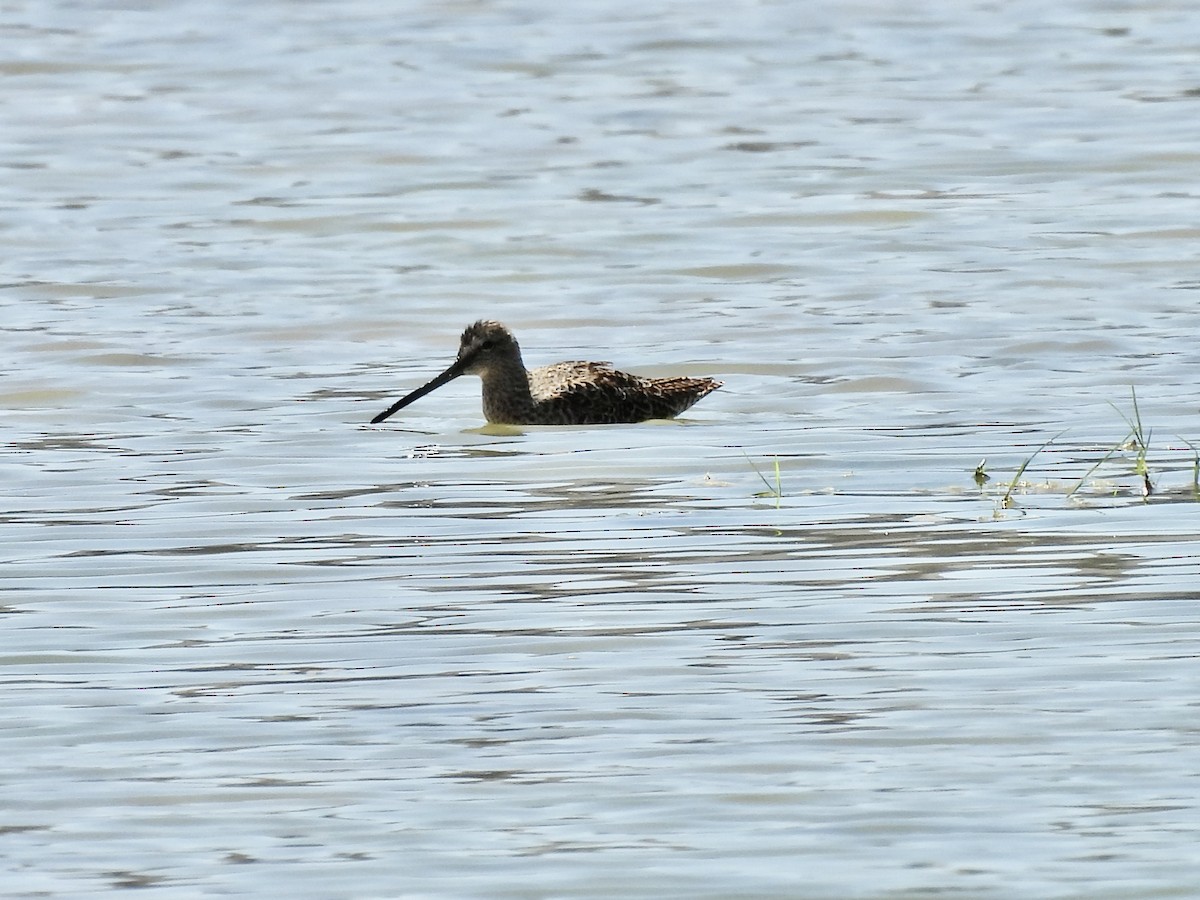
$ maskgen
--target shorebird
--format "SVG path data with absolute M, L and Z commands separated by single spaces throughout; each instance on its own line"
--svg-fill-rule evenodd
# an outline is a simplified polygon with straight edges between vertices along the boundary
M 411 403 L 461 375 L 474 373 L 482 378 L 482 409 L 488 422 L 518 425 L 576 425 L 634 423 L 649 419 L 674 417 L 723 384 L 715 379 L 682 377 L 646 378 L 615 370 L 608 363 L 572 361 L 526 370 L 517 341 L 509 329 L 496 321 L 478 321 L 464 330 L 456 360 L 446 370 L 421 387 L 413 391 L 371 420 L 372 424 L 380 423 Z

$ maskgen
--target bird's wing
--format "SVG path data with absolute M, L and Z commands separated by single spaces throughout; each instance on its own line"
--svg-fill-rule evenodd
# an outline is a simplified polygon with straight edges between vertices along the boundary
M 609 363 L 588 361 L 567 361 L 533 370 L 530 374 L 531 391 L 536 398 L 549 401 L 567 397 L 582 398 L 604 396 L 637 387 L 641 381 L 636 377 L 614 369 Z

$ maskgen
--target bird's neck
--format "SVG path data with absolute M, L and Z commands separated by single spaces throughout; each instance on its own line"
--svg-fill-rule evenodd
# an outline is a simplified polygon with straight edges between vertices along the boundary
M 518 355 L 515 359 L 498 360 L 481 374 L 482 386 L 482 402 L 484 414 L 489 422 L 518 424 L 528 422 L 534 405 L 528 374 Z

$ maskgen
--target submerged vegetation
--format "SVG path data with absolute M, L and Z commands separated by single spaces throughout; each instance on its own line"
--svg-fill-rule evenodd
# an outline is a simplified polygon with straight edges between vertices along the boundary
M 1142 417 L 1136 390 L 1131 387 L 1129 409 L 1123 409 L 1114 403 L 1109 404 L 1124 423 L 1125 430 L 1121 439 L 1112 445 L 1078 444 L 1063 446 L 1060 442 L 1070 429 L 1065 429 L 1047 439 L 1027 454 L 1010 476 L 989 470 L 988 457 L 981 458 L 970 473 L 980 496 L 994 500 L 997 517 L 1020 506 L 1019 499 L 1025 496 L 1057 497 L 1081 506 L 1111 498 L 1174 501 L 1183 499 L 1200 503 L 1200 447 L 1179 436 L 1174 447 L 1159 447 L 1153 460 L 1152 432 Z M 742 448 L 742 454 L 764 488 L 753 493 L 754 498 L 773 499 L 775 508 L 781 509 L 783 494 L 780 454 L 766 457 L 773 469 L 756 461 Z M 1034 463 L 1048 450 L 1057 455 L 1049 467 L 1060 471 L 1058 475 L 1027 476 L 1040 468 Z M 1156 481 L 1187 470 L 1190 482 L 1186 487 L 1159 488 Z M 1187 447 L 1190 457 L 1185 464 L 1179 457 L 1182 446 Z
M 1136 478 L 1136 489 L 1145 503 L 1156 491 L 1150 460 L 1152 431 L 1146 427 L 1142 419 L 1135 389 L 1131 387 L 1131 405 L 1129 413 L 1110 403 L 1125 423 L 1127 430 L 1123 438 L 1104 453 L 1065 493 L 1066 499 L 1073 499 L 1088 483 L 1097 484 L 1093 476 L 1115 458 L 1121 460 L 1128 468 L 1127 472 Z M 1034 486 L 1020 480 L 1037 455 L 1060 439 L 1065 432 L 1060 432 L 1033 451 L 1016 470 L 1004 493 L 997 501 L 999 510 L 1012 509 L 1016 504 L 1015 496 L 1021 486 L 1030 491 Z M 1194 500 L 1200 500 L 1200 452 L 1192 443 L 1180 438 L 1192 452 L 1190 496 Z M 1114 496 L 1126 492 L 1120 485 L 1120 474 L 1115 474 L 1099 482 L 1104 492 Z M 982 474 L 983 462 L 975 468 L 974 479 L 981 489 L 988 476 Z M 1041 491 L 1057 492 L 1054 486 L 1047 483 Z

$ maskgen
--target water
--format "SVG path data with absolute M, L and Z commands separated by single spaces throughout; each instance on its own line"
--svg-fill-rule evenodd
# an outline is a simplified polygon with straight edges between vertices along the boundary
M 588 4 L 574 11 L 532 2 L 449 4 L 11 4 L 2 12 L 3 408 L 3 796 L 0 855 L 5 897 L 85 897 L 136 887 L 148 896 L 441 897 L 1183 897 L 1199 884 L 1196 730 L 1196 415 L 1196 19 L 1186 3 L 1011 5 Z M 512 325 L 531 364 L 595 357 L 647 374 L 715 375 L 727 384 L 674 424 L 516 431 L 482 428 L 477 383 L 461 378 L 375 429 L 364 422 L 449 362 L 462 326 L 484 315 Z M 1139 415 L 1149 441 L 1150 497 L 1125 439 Z

